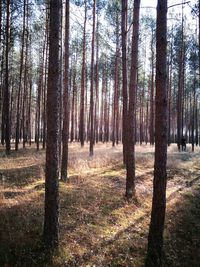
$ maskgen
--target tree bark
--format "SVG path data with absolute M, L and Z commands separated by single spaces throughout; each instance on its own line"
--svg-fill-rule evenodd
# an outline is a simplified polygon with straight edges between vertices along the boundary
M 47 101 L 47 136 L 46 159 L 45 191 L 45 207 L 44 224 L 43 235 L 45 246 L 48 248 L 53 249 L 58 246 L 58 229 L 59 225 L 58 221 L 59 215 L 59 193 L 58 189 L 59 167 L 59 146 L 58 142 L 59 138 L 59 107 L 60 91 L 59 85 L 60 81 L 59 52 L 59 41 L 60 19 L 60 0 L 50 0 L 50 19 L 49 42 L 49 55 L 48 78 Z
M 130 84 L 129 87 L 129 100 L 128 119 L 128 123 L 129 127 L 127 127 L 127 154 L 126 169 L 127 173 L 126 180 L 126 196 L 127 198 L 131 198 L 136 195 L 135 194 L 135 108 L 136 96 L 137 78 L 138 56 L 139 29 L 139 18 L 140 4 L 140 0 L 134 0 L 133 23 L 132 43 L 131 60 Z
M 80 115 L 79 132 L 79 136 L 82 148 L 84 146 L 85 134 L 84 114 L 85 108 L 84 109 L 85 99 L 85 88 L 86 70 L 86 34 L 86 30 L 87 12 L 87 5 L 86 0 L 84 0 L 85 10 L 84 24 L 83 37 L 82 57 L 82 61 L 81 80 L 81 89 L 80 108 Z
M 94 136 L 94 100 L 94 52 L 95 34 L 96 14 L 96 0 L 93 0 L 93 22 L 92 39 L 92 47 L 91 64 L 91 76 L 90 93 L 90 152 L 90 156 L 93 156 Z
M 66 1 L 65 14 L 65 60 L 64 65 L 65 63 L 64 70 L 64 96 L 63 107 L 64 111 L 63 118 L 63 123 L 62 140 L 63 146 L 62 155 L 61 176 L 61 180 L 65 182 L 67 179 L 68 158 L 68 149 L 69 129 L 69 1 Z
M 17 106 L 16 123 L 16 131 L 15 148 L 16 152 L 18 150 L 20 135 L 20 103 L 22 87 L 22 77 L 23 71 L 24 59 L 24 55 L 25 39 L 25 35 L 26 11 L 26 0 L 24 0 L 23 7 L 23 22 L 22 41 L 21 56 L 20 61 L 20 65 L 19 82 L 18 94 L 17 101 Z
M 184 83 L 184 45 L 183 26 L 184 21 L 183 16 L 183 4 L 182 7 L 182 13 L 181 38 L 181 48 L 179 52 L 179 65 L 178 82 L 178 86 L 177 105 L 177 144 L 179 152 L 180 150 L 181 142 L 183 131 L 182 133 L 183 117 L 182 115 L 183 111 L 183 105 Z
M 151 86 L 150 103 L 150 125 L 149 129 L 150 139 L 150 145 L 154 145 L 154 113 L 154 34 L 152 29 L 151 46 Z
M 126 145 L 127 139 L 126 135 L 127 131 L 127 108 L 128 102 L 127 83 L 127 0 L 121 0 L 122 12 L 121 28 L 122 36 L 122 85 L 123 105 L 123 121 L 122 132 L 123 152 L 123 160 L 124 164 L 126 164 L 127 144 Z
M 158 0 L 157 9 L 157 18 L 156 41 L 156 106 L 155 129 L 155 159 L 154 170 L 153 193 L 151 219 L 148 240 L 148 248 L 146 261 L 145 266 L 158 267 L 163 266 L 163 236 L 165 216 L 166 204 L 166 186 L 167 176 L 166 172 L 167 150 L 167 84 L 166 86 L 167 79 L 166 68 L 167 62 L 166 58 L 167 48 L 167 41 L 166 37 L 167 31 L 167 0 Z
M 6 45 L 5 64 L 5 89 L 4 96 L 5 114 L 5 134 L 6 150 L 6 154 L 10 154 L 11 147 L 10 142 L 10 99 L 9 80 L 9 48 L 10 42 L 9 44 L 10 36 L 10 0 L 7 0 L 6 19 Z

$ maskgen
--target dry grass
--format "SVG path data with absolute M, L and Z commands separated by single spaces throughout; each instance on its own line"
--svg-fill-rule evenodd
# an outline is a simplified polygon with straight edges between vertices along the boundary
M 1 177 L 0 198 L 0 237 L 2 241 L 0 245 L 0 266 L 6 266 L 125 266 L 143 266 L 146 248 L 152 192 L 154 150 L 152 146 L 136 146 L 136 180 L 137 202 L 127 203 L 124 198 L 125 178 L 125 171 L 122 164 L 122 145 L 112 148 L 110 144 L 95 145 L 95 154 L 93 158 L 89 157 L 88 146 L 82 149 L 74 142 L 70 146 L 69 165 L 69 184 L 60 183 L 60 252 L 48 259 L 41 250 L 38 242 L 41 238 L 43 217 L 44 187 L 44 169 L 45 155 L 44 151 L 36 152 L 34 148 L 13 152 L 9 158 L 1 151 L 0 173 Z M 193 207 L 188 199 L 188 194 L 194 205 L 198 190 L 199 180 L 195 178 L 200 176 L 199 161 L 199 148 L 195 153 L 189 152 L 177 153 L 176 146 L 171 146 L 169 150 L 168 165 L 168 191 L 167 224 L 165 236 L 167 241 L 165 247 L 168 266 L 196 266 L 194 260 L 193 265 L 179 265 L 184 261 L 179 261 L 180 250 L 185 248 L 174 249 L 175 244 L 172 239 L 176 233 L 176 221 L 181 225 L 183 213 L 187 221 L 187 213 L 183 212 L 184 206 L 192 210 L 188 215 L 191 218 Z M 179 212 L 180 202 L 185 203 Z M 198 226 L 194 233 L 200 234 Z M 195 244 L 199 244 L 199 240 L 196 236 Z M 179 236 L 177 239 L 181 245 L 182 240 Z M 173 220 L 174 212 L 179 214 Z M 198 224 L 197 215 L 193 220 Z

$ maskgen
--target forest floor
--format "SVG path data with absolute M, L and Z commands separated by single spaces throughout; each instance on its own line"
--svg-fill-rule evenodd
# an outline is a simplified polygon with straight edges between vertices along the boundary
M 22 149 L 17 152 L 13 151 L 8 158 L 1 147 L 0 152 L 0 266 L 67 266 L 102 267 L 106 266 L 137 267 L 144 266 L 151 206 L 154 153 L 153 148 L 148 145 L 136 146 L 136 182 L 137 202 L 127 203 L 124 198 L 125 180 L 125 170 L 122 164 L 122 145 L 112 148 L 110 144 L 100 144 L 95 146 L 95 154 L 93 158 L 88 157 L 88 145 L 81 149 L 79 144 L 72 143 L 70 147 L 69 162 L 69 181 L 65 184 L 60 182 L 60 250 L 49 258 L 41 249 L 40 243 L 42 232 L 44 201 L 44 178 L 45 152 L 41 149 L 38 153 L 35 148 Z M 200 267 L 200 147 L 193 154 L 188 147 L 186 152 L 177 152 L 177 146 L 172 144 L 168 150 L 168 172 L 166 225 L 164 235 L 165 265 L 172 267 Z

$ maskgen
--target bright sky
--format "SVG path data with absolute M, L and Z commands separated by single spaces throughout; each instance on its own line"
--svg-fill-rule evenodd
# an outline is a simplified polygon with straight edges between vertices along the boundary
M 182 4 L 181 6 L 182 2 L 187 4 L 184 5 L 184 12 L 186 12 L 186 14 L 189 14 L 191 10 L 191 6 L 192 8 L 197 1 L 195 0 L 168 0 L 168 7 L 169 7 L 176 4 L 180 4 L 180 5 L 173 7 L 176 12 L 181 12 Z M 141 0 L 141 8 L 144 7 L 152 7 L 156 8 L 157 4 L 157 0 Z
M 173 24 L 173 20 L 171 20 L 170 12 L 171 13 L 172 12 L 180 16 L 179 18 L 181 18 L 182 10 L 182 1 L 184 4 L 185 2 L 183 11 L 186 18 L 187 23 L 185 24 L 191 25 L 189 26 L 193 28 L 197 27 L 195 26 L 197 22 L 196 23 L 193 19 L 193 16 L 191 15 L 191 11 L 194 6 L 197 2 L 197 0 L 168 0 L 168 8 L 169 6 L 168 13 L 168 18 L 170 18 L 169 22 L 168 20 L 168 24 L 169 26 L 171 21 Z M 147 7 L 149 7 L 153 9 L 149 9 L 152 13 L 153 14 L 156 16 L 156 12 L 157 0 L 141 0 L 141 13 L 146 13 L 148 9 L 144 8 Z M 173 7 L 170 7 L 174 5 L 177 5 Z
M 152 7 L 156 7 L 157 4 L 157 0 L 141 0 L 141 7 L 148 6 Z M 182 0 L 168 0 L 168 6 L 170 6 L 174 4 L 181 4 L 181 2 L 182 4 Z M 196 2 L 196 0 L 187 0 L 183 1 L 184 2 L 190 2 L 189 5 L 190 5 L 193 6 Z M 187 7 L 188 5 L 189 4 L 186 4 Z

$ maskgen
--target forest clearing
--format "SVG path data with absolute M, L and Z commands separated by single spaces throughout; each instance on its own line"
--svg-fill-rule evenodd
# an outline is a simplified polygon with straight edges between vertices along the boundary
M 92 158 L 88 156 L 88 145 L 81 149 L 77 143 L 71 143 L 69 147 L 69 183 L 60 182 L 60 250 L 48 259 L 39 247 L 42 233 L 44 210 L 44 182 L 45 150 L 38 151 L 33 147 L 17 151 L 8 156 L 1 150 L 0 172 L 1 178 L 0 211 L 0 266 L 125 266 L 144 266 L 151 207 L 153 179 L 154 148 L 148 145 L 136 146 L 136 189 L 137 201 L 127 202 L 124 197 L 125 179 L 125 169 L 122 164 L 122 145 L 113 148 L 110 143 L 95 145 L 95 153 Z M 189 146 L 186 152 L 178 152 L 176 144 L 168 147 L 168 157 L 167 172 L 168 176 L 167 197 L 166 224 L 164 235 L 164 247 L 166 266 L 199 266 L 200 256 L 200 149 L 196 148 L 196 152 L 191 152 Z

